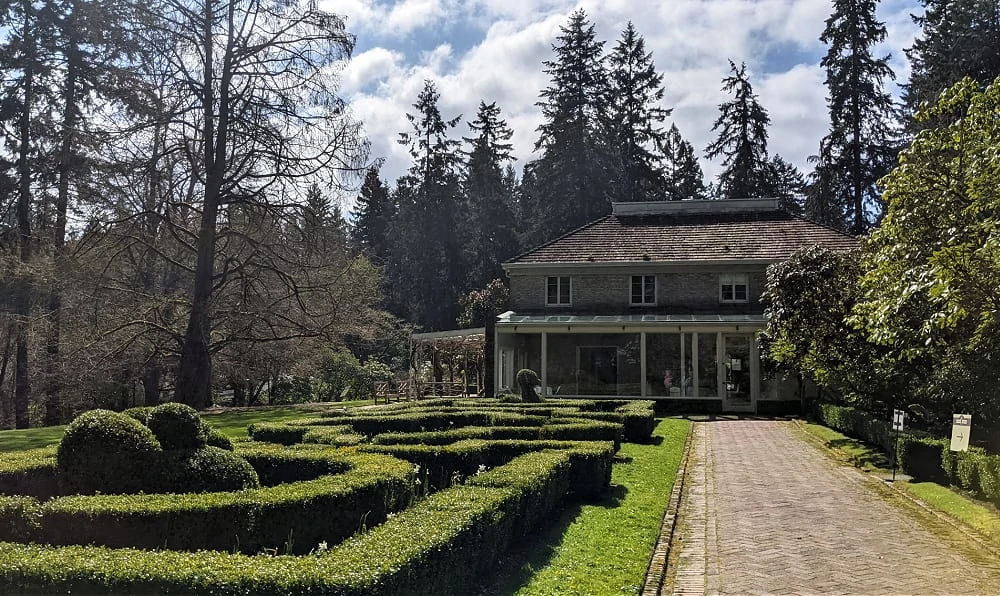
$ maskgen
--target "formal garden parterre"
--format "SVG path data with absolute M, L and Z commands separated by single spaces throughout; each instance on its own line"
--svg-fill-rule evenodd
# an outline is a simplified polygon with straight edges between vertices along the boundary
M 523 405 L 483 399 L 443 399 L 332 413 L 317 418 L 251 425 L 249 441 L 229 441 L 210 430 L 192 410 L 175 404 L 118 413 L 92 410 L 70 425 L 60 446 L 1 455 L 0 466 L 0 591 L 47 594 L 55 590 L 77 593 L 348 594 L 447 594 L 466 590 L 490 572 L 493 562 L 571 503 L 599 498 L 610 486 L 613 458 L 622 441 L 648 442 L 655 424 L 651 403 L 608 400 L 562 400 Z

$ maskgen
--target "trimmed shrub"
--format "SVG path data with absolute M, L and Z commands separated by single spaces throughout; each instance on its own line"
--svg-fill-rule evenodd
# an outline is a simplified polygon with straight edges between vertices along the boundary
M 948 446 L 949 442 L 944 439 L 920 438 L 904 434 L 899 443 L 899 464 L 906 473 L 918 479 L 939 482 L 946 481 L 946 475 L 941 461 L 942 448 Z
M 249 462 L 256 472 L 263 486 L 274 486 L 280 484 L 312 480 L 324 475 L 345 473 L 352 468 L 342 456 L 332 457 L 329 448 L 316 445 L 299 445 L 294 449 L 290 449 L 257 443 L 248 443 L 239 446 L 238 453 Z
M 56 447 L 46 447 L 44 448 L 15 452 L 7 452 L 0 455 L 0 494 L 12 495 L 31 496 L 41 499 L 46 499 L 59 494 L 56 470 Z
M 41 509 L 37 500 L 31 497 L 23 496 L 0 496 L 0 541 L 9 541 L 26 542 L 35 537 L 40 526 Z
M 130 416 L 108 410 L 97 409 L 83 413 L 69 425 L 57 451 L 58 479 L 64 494 L 77 493 L 82 494 L 101 493 L 134 493 L 142 490 L 158 455 L 162 452 L 160 445 L 151 430 Z
M 310 427 L 293 425 L 288 423 L 261 422 L 248 425 L 248 434 L 255 441 L 281 444 L 282 445 L 290 445 L 302 442 L 303 437 Z
M 233 451 L 234 447 L 231 439 L 219 431 L 206 425 L 207 430 L 206 445 L 219 448 L 228 451 Z
M 815 413 L 819 422 L 852 437 L 880 447 L 884 452 L 891 452 L 895 436 L 892 432 L 890 422 L 886 420 L 878 420 L 871 418 L 871 415 L 855 408 L 825 404 L 818 404 Z
M 364 441 L 365 437 L 359 434 L 351 432 L 351 427 L 338 425 L 336 426 L 329 426 L 311 427 L 302 435 L 302 443 L 309 443 L 340 446 L 349 446 L 361 444 Z
M 134 407 L 123 410 L 122 413 L 135 419 L 144 425 L 148 426 L 149 417 L 155 407 L 152 406 L 143 406 L 139 407 Z
M 260 486 L 258 476 L 251 464 L 235 453 L 216 447 L 203 447 L 196 449 L 184 449 L 166 451 L 160 460 L 157 472 L 147 486 L 147 492 L 164 493 L 195 493 L 244 490 Z
M 147 425 L 159 441 L 163 449 L 194 449 L 205 446 L 208 438 L 209 430 L 195 409 L 185 404 L 173 402 L 155 407 L 149 414 Z

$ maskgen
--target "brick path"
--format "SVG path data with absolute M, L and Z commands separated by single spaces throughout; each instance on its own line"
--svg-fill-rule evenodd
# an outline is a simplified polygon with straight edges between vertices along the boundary
M 949 524 L 920 510 L 860 471 L 839 465 L 801 438 L 788 421 L 724 420 L 695 424 L 689 475 L 680 507 L 680 523 L 673 547 L 674 557 L 664 593 L 685 594 L 1000 594 L 1000 562 Z

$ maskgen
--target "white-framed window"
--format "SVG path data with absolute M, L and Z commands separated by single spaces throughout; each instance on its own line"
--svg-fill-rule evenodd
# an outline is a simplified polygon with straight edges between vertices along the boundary
M 631 275 L 630 292 L 630 305 L 651 306 L 656 304 L 656 275 Z
M 724 274 L 720 276 L 720 302 L 725 303 L 744 303 L 748 302 L 748 275 L 745 273 L 737 273 L 735 274 Z
M 546 278 L 546 306 L 567 306 L 571 304 L 571 278 L 568 276 L 550 276 Z

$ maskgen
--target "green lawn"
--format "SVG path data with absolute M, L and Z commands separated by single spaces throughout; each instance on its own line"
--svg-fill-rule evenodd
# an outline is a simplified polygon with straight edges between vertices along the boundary
M 248 425 L 255 422 L 278 422 L 286 420 L 316 416 L 321 412 L 338 408 L 372 404 L 371 400 L 364 400 L 317 405 L 287 406 L 254 408 L 202 414 L 207 422 L 231 438 L 247 437 L 246 430 Z M 0 431 L 0 451 L 18 451 L 58 444 L 65 430 L 65 425 L 49 427 Z
M 1000 547 L 1000 512 L 990 504 L 979 501 L 951 488 L 932 482 L 910 482 L 904 479 L 898 478 L 894 486 L 933 509 L 948 516 L 973 530 L 986 539 Z M 839 459 L 851 462 L 864 469 L 875 472 L 884 477 L 891 475 L 889 456 L 877 448 L 848 437 L 836 431 L 821 425 L 809 423 L 799 423 L 798 427 L 824 444 Z
M 549 594 L 572 595 L 638 594 L 641 590 L 649 561 L 658 536 L 675 475 L 680 463 L 690 423 L 682 419 L 664 419 L 656 427 L 653 444 L 644 445 L 624 443 L 613 468 L 612 494 L 602 502 L 569 507 L 538 540 L 505 566 L 501 563 L 501 577 L 483 592 L 487 594 Z

